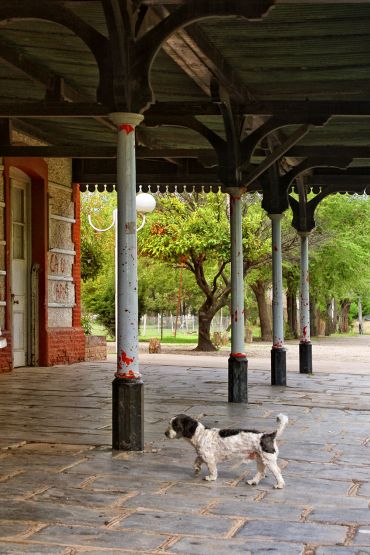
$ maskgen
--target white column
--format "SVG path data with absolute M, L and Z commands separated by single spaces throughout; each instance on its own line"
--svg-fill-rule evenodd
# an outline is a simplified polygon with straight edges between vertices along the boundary
M 240 193 L 237 195 L 230 194 L 230 217 L 231 239 L 231 307 L 232 311 L 231 318 L 231 357 L 245 357 L 244 351 L 245 347 L 244 338 L 244 286 L 243 263 L 242 226 L 242 213 L 241 198 Z
M 117 155 L 117 280 L 117 328 L 116 332 L 117 342 L 117 377 L 128 378 L 140 378 L 138 359 L 138 295 L 137 272 L 137 234 L 136 211 L 136 170 L 135 147 L 135 128 L 143 119 L 143 115 L 131 113 L 118 112 L 110 115 L 111 120 L 117 125 L 118 134 Z
M 299 233 L 301 241 L 301 256 L 300 289 L 300 343 L 310 343 L 310 315 L 309 292 L 309 268 L 308 245 L 308 233 Z
M 273 298 L 272 302 L 273 316 L 273 349 L 279 349 L 284 348 L 284 332 L 283 309 L 283 290 L 282 267 L 281 229 L 281 224 L 282 214 L 268 214 L 272 222 L 272 267 L 273 289 Z

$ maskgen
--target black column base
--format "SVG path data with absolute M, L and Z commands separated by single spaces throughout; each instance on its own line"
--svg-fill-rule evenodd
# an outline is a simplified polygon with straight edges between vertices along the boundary
M 228 401 L 230 402 L 239 403 L 248 402 L 248 362 L 247 358 L 230 356 L 228 362 Z
M 312 343 L 299 343 L 299 369 L 300 373 L 305 374 L 312 374 Z
M 271 385 L 286 386 L 286 350 L 283 348 L 273 348 L 271 351 Z
M 143 413 L 144 407 L 144 385 L 141 379 L 128 379 L 116 377 L 112 383 L 112 446 L 114 450 L 141 451 L 144 447 L 144 417 Z

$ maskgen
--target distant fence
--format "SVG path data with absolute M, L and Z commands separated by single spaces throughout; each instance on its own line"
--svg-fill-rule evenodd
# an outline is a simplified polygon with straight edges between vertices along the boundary
M 176 334 L 194 335 L 198 335 L 198 317 L 192 314 L 180 315 L 176 318 L 176 315 L 172 313 L 164 315 L 159 314 L 155 315 L 142 315 L 140 322 L 140 335 L 144 337 L 151 337 L 155 335 L 159 337 L 162 336 L 174 335 L 176 329 Z M 221 312 L 212 319 L 211 332 L 219 332 L 224 333 L 228 329 L 230 322 L 229 316 L 224 316 Z

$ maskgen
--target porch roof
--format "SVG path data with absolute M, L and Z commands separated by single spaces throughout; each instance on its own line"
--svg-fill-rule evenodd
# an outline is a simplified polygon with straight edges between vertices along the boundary
M 247 7 L 238 1 L 148 0 L 119 2 L 115 0 L 25 0 L 21 2 L 4 0 L 0 7 L 0 78 L 1 156 L 73 157 L 74 180 L 82 183 L 115 183 L 116 129 L 107 114 L 116 111 L 142 111 L 145 117 L 137 132 L 137 170 L 138 186 L 217 186 L 220 182 L 214 145 L 221 139 L 231 142 L 224 116 L 228 109 L 240 143 L 251 137 L 250 155 L 238 163 L 248 190 L 261 190 L 260 180 L 274 155 L 282 174 L 301 164 L 308 186 L 329 187 L 334 191 L 370 192 L 370 4 L 335 1 L 303 3 L 298 0 L 249 2 Z M 14 144 L 11 137 L 11 126 L 40 140 L 34 146 Z M 148 72 L 152 94 L 145 85 Z

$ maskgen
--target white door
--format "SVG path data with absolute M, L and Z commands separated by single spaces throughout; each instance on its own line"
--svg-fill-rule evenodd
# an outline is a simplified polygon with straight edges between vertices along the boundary
M 12 231 L 11 253 L 12 259 L 11 297 L 12 309 L 13 363 L 14 367 L 24 366 L 28 363 L 29 328 L 28 324 L 29 288 L 29 250 L 28 246 L 29 242 L 29 188 L 30 182 L 26 175 L 16 172 L 18 176 L 11 179 L 11 197 Z

